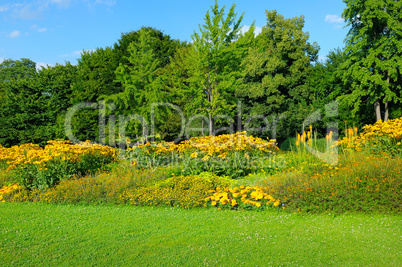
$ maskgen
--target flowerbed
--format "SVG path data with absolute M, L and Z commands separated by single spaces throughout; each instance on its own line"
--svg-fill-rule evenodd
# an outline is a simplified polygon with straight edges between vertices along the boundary
M 223 176 L 228 176 L 234 178 L 242 177 L 256 171 L 263 170 L 270 173 L 275 171 L 280 165 L 275 156 L 278 149 L 275 140 L 264 140 L 260 138 L 249 136 L 244 132 L 233 134 L 226 134 L 218 136 L 195 137 L 178 144 L 164 142 L 156 144 L 148 143 L 147 144 L 130 148 L 127 157 L 130 158 L 134 165 L 140 168 L 170 167 L 175 169 L 175 175 L 195 175 L 204 172 L 211 172 Z
M 8 170 L 14 172 L 15 181 L 25 188 L 48 188 L 63 180 L 70 178 L 74 175 L 83 175 L 96 172 L 103 166 L 116 160 L 115 148 L 85 142 L 78 144 L 72 144 L 71 142 L 63 140 L 52 140 L 43 148 L 34 144 L 25 144 L 8 148 L 0 147 L 0 162 L 4 165 L 6 164 Z
M 128 150 L 131 159 L 117 161 L 113 149 L 89 144 L 74 145 L 57 141 L 50 142 L 48 147 L 42 148 L 31 144 L 7 149 L 0 148 L 2 163 L 7 165 L 4 172 L 13 175 L 27 174 L 23 171 L 34 170 L 32 180 L 27 182 L 26 175 L 17 182 L 11 179 L 0 191 L 0 201 L 27 201 L 53 203 L 86 203 L 99 204 L 104 203 L 149 206 L 172 206 L 185 208 L 204 207 L 223 209 L 246 209 L 261 210 L 268 209 L 285 210 L 291 212 L 329 212 L 340 213 L 357 211 L 362 212 L 377 212 L 398 213 L 402 212 L 402 158 L 388 151 L 379 151 L 375 153 L 361 145 L 361 151 L 355 150 L 339 154 L 339 164 L 335 166 L 319 160 L 304 149 L 279 154 L 287 166 L 283 169 L 273 168 L 271 162 L 262 162 L 266 168 L 250 168 L 250 165 L 236 165 L 223 171 L 218 168 L 208 168 L 207 162 L 212 158 L 217 158 L 224 162 L 228 162 L 236 155 L 243 154 L 243 159 L 276 155 L 277 148 L 273 141 L 266 141 L 248 136 L 243 133 L 232 135 L 224 135 L 220 137 L 208 137 L 194 138 L 177 145 L 171 143 L 147 144 Z M 173 165 L 141 166 L 141 157 L 158 160 L 170 154 L 189 162 L 193 158 L 205 163 L 201 165 L 190 165 L 183 169 Z M 70 163 L 73 169 L 86 164 L 88 172 L 85 176 L 70 172 L 64 177 L 57 170 L 67 170 Z M 296 141 L 296 146 L 300 148 L 302 143 L 313 144 L 313 136 L 311 128 L 309 133 L 303 133 Z M 352 129 L 348 140 L 359 142 L 356 129 Z M 42 183 L 41 172 L 50 174 Z M 377 126 L 376 131 L 386 132 L 386 128 Z M 400 138 L 396 130 L 391 138 Z M 360 136 L 382 136 L 378 133 Z M 331 142 L 331 134 L 327 139 L 328 146 Z M 240 145 L 236 145 L 235 140 L 239 140 Z
M 372 125 L 367 125 L 363 127 L 363 132 L 357 135 L 357 128 L 347 130 L 344 138 L 335 144 L 347 151 L 357 151 L 368 150 L 371 152 L 379 153 L 382 152 L 387 152 L 394 155 L 399 154 L 400 156 L 402 149 L 402 117 L 397 119 L 389 120 L 385 122 L 383 121 L 379 121 Z

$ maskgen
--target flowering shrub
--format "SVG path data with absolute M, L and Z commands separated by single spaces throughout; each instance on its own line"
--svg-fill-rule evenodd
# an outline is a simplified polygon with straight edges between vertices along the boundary
M 2 186 L 4 187 L 0 189 L 0 200 L 1 202 L 5 202 L 4 195 L 8 194 L 16 190 L 20 189 L 20 186 L 17 184 L 13 184 L 15 185 L 7 186 Z
M 7 202 L 5 201 L 12 202 L 22 202 L 29 201 L 29 192 L 17 184 L 13 184 L 15 185 L 7 186 L 2 186 L 4 187 L 0 189 L 0 201 L 3 202 Z
M 311 165 L 305 165 L 291 171 L 281 173 L 274 176 L 270 176 L 260 180 L 259 185 L 265 188 L 265 191 L 281 199 L 283 203 L 289 211 L 319 212 L 324 212 L 328 211 L 340 213 L 351 211 L 357 211 L 370 212 L 374 211 L 385 212 L 402 212 L 402 196 L 400 193 L 402 190 L 402 159 L 398 157 L 393 157 L 384 153 L 379 155 L 361 152 L 357 152 L 347 157 L 342 157 L 338 166 L 333 166 L 322 164 L 317 164 L 314 169 Z
M 219 187 L 214 190 L 208 191 L 213 194 L 204 199 L 210 205 L 222 208 L 236 209 L 240 207 L 243 208 L 252 208 L 263 209 L 266 207 L 276 207 L 280 206 L 281 202 L 279 199 L 275 199 L 270 195 L 265 192 L 266 188 L 255 186 L 254 187 L 246 186 L 239 186 L 241 187 L 227 188 Z
M 386 151 L 392 154 L 400 154 L 402 147 L 402 117 L 397 119 L 385 121 L 379 121 L 372 125 L 367 125 L 363 127 L 363 132 L 358 135 L 357 132 L 357 128 L 347 130 L 344 138 L 335 144 L 341 147 L 347 151 L 360 151 L 363 149 L 368 149 L 375 152 Z
M 260 138 L 251 136 L 247 136 L 245 132 L 240 133 L 220 135 L 221 136 L 194 137 L 179 144 L 169 143 L 148 144 L 132 147 L 129 151 L 129 157 L 133 160 L 133 164 L 139 167 L 145 168 L 156 167 L 175 167 L 180 170 L 177 174 L 184 175 L 195 175 L 204 172 L 212 172 L 219 175 L 235 178 L 263 169 L 270 173 L 276 166 L 274 155 L 279 150 L 276 144 L 275 140 L 266 141 Z
M 91 203 L 95 204 L 104 203 L 110 203 L 117 204 L 121 202 L 119 199 L 122 193 L 127 190 L 133 188 L 150 186 L 159 181 L 166 179 L 166 170 L 160 169 L 151 171 L 147 170 L 140 170 L 128 167 L 125 162 L 121 162 L 118 166 L 119 168 L 107 173 L 105 172 L 80 178 L 73 178 L 62 181 L 52 188 L 39 192 L 33 190 L 31 195 L 32 201 L 50 203 Z
M 8 170 L 13 170 L 17 177 L 19 185 L 29 188 L 47 188 L 53 185 L 57 182 L 68 178 L 76 174 L 84 174 L 96 171 L 104 165 L 113 161 L 116 159 L 115 150 L 110 147 L 93 144 L 86 142 L 74 145 L 68 141 L 62 140 L 48 141 L 48 145 L 43 148 L 37 145 L 31 144 L 25 144 L 8 148 L 0 147 L 0 162 L 8 164 Z
M 8 170 L 0 173 L 21 174 L 20 185 L 16 185 L 9 179 L 2 179 L 0 194 L 0 201 L 27 201 L 53 203 L 125 203 L 133 205 L 195 207 L 216 207 L 220 209 L 247 209 L 260 210 L 269 208 L 284 209 L 291 212 L 346 212 L 351 211 L 400 213 L 402 209 L 402 158 L 379 151 L 375 155 L 364 149 L 372 145 L 383 149 L 378 138 L 386 138 L 398 146 L 400 141 L 399 128 L 398 120 L 387 123 L 393 127 L 379 123 L 375 127 L 366 126 L 363 134 L 357 135 L 357 129 L 349 129 L 345 146 L 353 142 L 358 142 L 362 151 L 358 151 L 358 146 L 346 147 L 357 152 L 339 154 L 339 166 L 317 161 L 317 158 L 302 147 L 314 145 L 315 140 L 311 131 L 297 136 L 296 147 L 301 147 L 296 152 L 279 153 L 287 167 L 273 174 L 267 169 L 238 164 L 231 169 L 225 167 L 224 171 L 206 164 L 214 158 L 220 160 L 220 165 L 231 160 L 237 155 L 242 155 L 243 159 L 275 154 L 277 149 L 273 142 L 247 136 L 243 133 L 213 137 L 194 138 L 177 145 L 171 143 L 147 144 L 130 149 L 133 162 L 123 160 L 107 165 L 107 171 L 91 174 L 84 177 L 77 175 L 77 170 L 91 170 L 115 159 L 114 149 L 88 144 L 73 145 L 59 141 L 52 141 L 44 148 L 30 144 L 9 148 L 0 147 L 0 161 Z M 157 162 L 170 154 L 186 161 L 184 166 L 159 165 L 141 166 L 141 156 Z M 235 178 L 239 170 L 244 170 L 242 179 L 234 180 L 222 175 L 225 171 Z M 329 134 L 326 139 L 328 148 L 333 137 Z M 252 169 L 254 174 L 245 176 Z M 187 162 L 197 159 L 193 165 Z M 253 141 L 247 144 L 246 137 Z M 206 169 L 212 172 L 200 172 Z M 254 181 L 247 180 L 250 176 Z
M 121 194 L 120 200 L 124 203 L 128 203 L 133 205 L 156 206 L 162 205 L 163 206 L 179 206 L 183 208 L 198 207 L 206 206 L 205 199 L 211 190 L 219 186 L 228 186 L 230 182 L 230 179 L 223 177 L 219 177 L 209 173 L 203 173 L 196 176 L 181 176 L 173 177 L 148 187 L 140 187 L 127 190 Z

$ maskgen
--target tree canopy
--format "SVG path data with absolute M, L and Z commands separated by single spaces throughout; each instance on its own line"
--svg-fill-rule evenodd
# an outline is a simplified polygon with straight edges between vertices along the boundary
M 179 141 L 188 136 L 215 135 L 246 129 L 252 134 L 276 139 L 280 142 L 302 131 L 308 117 L 316 111 L 321 111 L 321 118 L 313 124 L 320 136 L 327 132 L 329 122 L 337 121 L 341 131 L 348 123 L 356 126 L 402 116 L 402 78 L 401 74 L 402 28 L 401 1 L 385 0 L 344 0 L 346 7 L 342 15 L 350 29 L 345 39 L 345 47 L 332 50 L 323 61 L 318 61 L 319 46 L 309 40 L 309 33 L 304 30 L 305 19 L 303 15 L 287 19 L 275 10 L 266 10 L 266 22 L 260 34 L 256 34 L 254 22 L 245 33 L 242 28 L 243 14 L 239 15 L 234 4 L 228 9 L 216 1 L 206 13 L 203 21 L 192 35 L 192 42 L 182 42 L 155 28 L 145 27 L 125 33 L 111 46 L 82 52 L 76 66 L 67 62 L 39 69 L 32 60 L 23 58 L 18 60 L 6 59 L 0 65 L 0 145 L 7 146 L 31 142 L 44 145 L 48 139 L 67 138 L 65 125 L 67 113 L 71 118 L 71 131 L 78 140 L 90 140 L 113 145 L 117 142 L 125 142 L 126 137 L 138 141 L 146 141 L 158 136 L 167 141 Z M 338 104 L 335 114 L 325 112 L 327 106 L 332 103 Z
M 346 59 L 342 65 L 344 83 L 351 85 L 348 93 L 343 96 L 344 100 L 354 107 L 353 111 L 356 112 L 361 106 L 366 101 L 374 105 L 376 120 L 388 120 L 389 116 L 389 106 L 392 104 L 397 104 L 401 102 L 401 87 L 402 39 L 402 2 L 391 0 L 344 0 L 347 6 L 342 15 L 351 28 L 346 38 L 346 45 L 345 49 Z

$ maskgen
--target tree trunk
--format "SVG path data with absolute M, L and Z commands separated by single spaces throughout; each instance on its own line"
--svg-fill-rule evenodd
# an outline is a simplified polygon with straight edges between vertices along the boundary
M 382 119 L 381 116 L 381 112 L 380 101 L 377 99 L 374 104 L 375 111 L 376 117 L 376 121 L 378 121 Z
M 385 104 L 385 108 L 384 121 L 388 121 L 389 116 L 388 101 L 386 101 Z
M 212 115 L 210 112 L 209 117 L 209 134 L 210 136 L 213 135 L 213 129 L 214 131 L 213 123 L 214 125 Z

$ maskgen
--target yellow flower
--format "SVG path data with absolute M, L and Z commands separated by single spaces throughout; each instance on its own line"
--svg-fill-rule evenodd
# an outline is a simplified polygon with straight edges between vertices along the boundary
M 202 161 L 206 161 L 209 160 L 209 156 L 207 155 L 203 157 L 202 160 Z
M 214 206 L 218 205 L 217 204 L 217 202 L 216 201 L 212 201 L 212 203 L 210 203 Z

